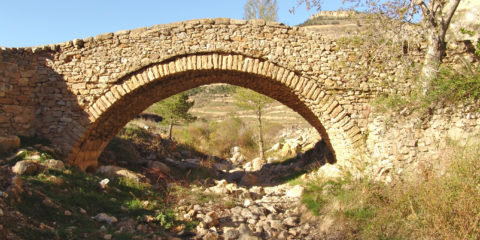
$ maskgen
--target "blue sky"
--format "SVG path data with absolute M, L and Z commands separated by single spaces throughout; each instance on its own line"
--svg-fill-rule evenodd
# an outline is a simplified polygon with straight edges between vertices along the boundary
M 61 42 L 115 31 L 175 22 L 190 19 L 223 17 L 243 19 L 243 7 L 246 0 L 176 0 L 172 1 L 166 0 L 84 0 L 80 1 L 64 0 L 2 0 L 2 10 L 0 16 L 0 46 L 7 47 L 17 47 L 34 46 Z M 296 0 L 278 0 L 279 10 L 279 21 L 289 25 L 296 25 L 303 22 L 316 11 L 312 10 L 307 12 L 304 5 L 297 9 L 293 15 L 288 10 L 296 4 Z M 340 0 L 337 4 L 324 5 L 321 10 L 336 10 L 339 6 Z

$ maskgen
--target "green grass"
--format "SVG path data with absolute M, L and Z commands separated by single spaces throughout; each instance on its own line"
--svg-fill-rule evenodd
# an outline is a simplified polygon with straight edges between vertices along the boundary
M 25 160 L 34 155 L 39 155 L 39 158 L 36 160 L 43 163 L 44 162 L 49 159 L 53 159 L 53 158 L 50 154 L 42 152 L 40 152 L 30 147 L 27 148 L 27 149 L 19 151 L 16 156 L 6 163 L 10 166 L 13 166 L 19 161 Z
M 30 234 L 30 230 L 26 231 L 21 229 L 16 233 L 25 239 L 68 239 L 85 235 L 94 237 L 101 224 L 94 221 L 90 217 L 103 212 L 120 219 L 126 217 L 137 219 L 144 215 L 151 215 L 156 217 L 159 229 L 167 229 L 181 223 L 175 219 L 175 215 L 164 202 L 165 195 L 153 191 L 148 185 L 135 182 L 124 178 L 112 179 L 107 190 L 99 188 L 99 181 L 104 177 L 84 173 L 75 169 L 70 169 L 63 171 L 55 171 L 51 170 L 47 173 L 22 177 L 28 190 L 24 194 L 21 202 L 16 204 L 16 208 L 23 214 L 39 224 L 41 222 L 55 228 L 54 232 L 43 232 L 40 238 L 34 236 L 41 233 Z M 47 198 L 53 202 L 53 206 L 49 206 L 42 203 Z M 56 184 L 52 176 L 63 181 L 63 184 Z M 128 240 L 128 233 L 117 236 Z M 66 209 L 73 214 L 69 216 L 64 215 Z M 87 214 L 81 214 L 80 208 L 86 209 Z M 122 207 L 128 209 L 123 211 Z

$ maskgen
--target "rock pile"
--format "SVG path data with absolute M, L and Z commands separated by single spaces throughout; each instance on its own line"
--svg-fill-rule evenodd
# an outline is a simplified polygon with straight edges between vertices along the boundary
M 318 239 L 322 236 L 320 232 L 316 231 L 316 223 L 301 222 L 303 210 L 299 203 L 299 199 L 303 190 L 302 186 L 291 186 L 287 184 L 270 187 L 264 187 L 258 186 L 247 188 L 238 185 L 234 183 L 229 183 L 224 180 L 216 181 L 216 185 L 208 188 L 194 186 L 190 189 L 195 192 L 212 192 L 220 195 L 218 201 L 234 201 L 234 204 L 226 206 L 222 209 L 218 209 L 212 201 L 202 204 L 197 204 L 179 207 L 179 214 L 186 220 L 196 220 L 200 222 L 195 231 L 195 236 L 191 239 Z

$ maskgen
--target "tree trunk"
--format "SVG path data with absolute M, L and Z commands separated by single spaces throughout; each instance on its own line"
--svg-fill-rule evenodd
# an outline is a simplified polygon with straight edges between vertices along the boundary
M 445 41 L 444 43 L 445 34 L 438 33 L 435 29 L 430 29 L 428 35 L 428 44 L 427 51 L 425 57 L 423 66 L 421 72 L 421 78 L 424 96 L 429 90 L 431 81 L 437 77 L 445 50 Z
M 424 24 L 428 30 L 427 41 L 428 39 L 428 45 L 423 67 L 421 73 L 421 78 L 424 96 L 429 91 L 431 82 L 434 79 L 438 76 L 439 71 L 446 48 L 445 36 L 453 16 L 459 4 L 460 0 L 450 0 L 446 2 L 431 0 L 426 4 L 422 0 L 422 5 L 421 5 Z
M 260 107 L 258 107 L 257 114 L 258 125 L 259 131 L 259 148 L 260 158 L 263 162 L 265 160 L 264 153 L 264 143 L 263 136 L 262 119 L 262 112 Z
M 169 135 L 169 140 L 172 140 L 172 136 L 173 124 L 173 118 L 172 119 L 171 117 L 169 126 L 169 130 L 168 137 Z

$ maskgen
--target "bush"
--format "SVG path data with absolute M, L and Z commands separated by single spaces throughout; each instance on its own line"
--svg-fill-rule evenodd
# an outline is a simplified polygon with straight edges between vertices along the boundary
M 222 157 L 227 157 L 230 155 L 230 151 L 234 146 L 238 146 L 242 148 L 242 153 L 248 155 L 252 155 L 256 153 L 257 145 L 253 132 L 241 119 L 232 117 L 220 122 L 210 122 L 209 124 L 199 121 L 187 126 L 177 134 L 177 141 L 181 143 L 192 147 L 201 152 L 211 155 Z
M 413 83 L 418 86 L 408 94 L 398 93 L 385 94 L 377 97 L 374 103 L 377 107 L 379 111 L 384 112 L 390 110 L 396 112 L 404 110 L 408 110 L 409 113 L 418 112 L 421 114 L 425 113 L 429 109 L 434 109 L 439 107 L 461 103 L 470 103 L 480 99 L 480 67 L 474 71 L 466 69 L 460 71 L 447 68 L 442 68 L 437 78 L 432 81 L 428 92 L 424 96 L 423 91 L 419 83 Z

